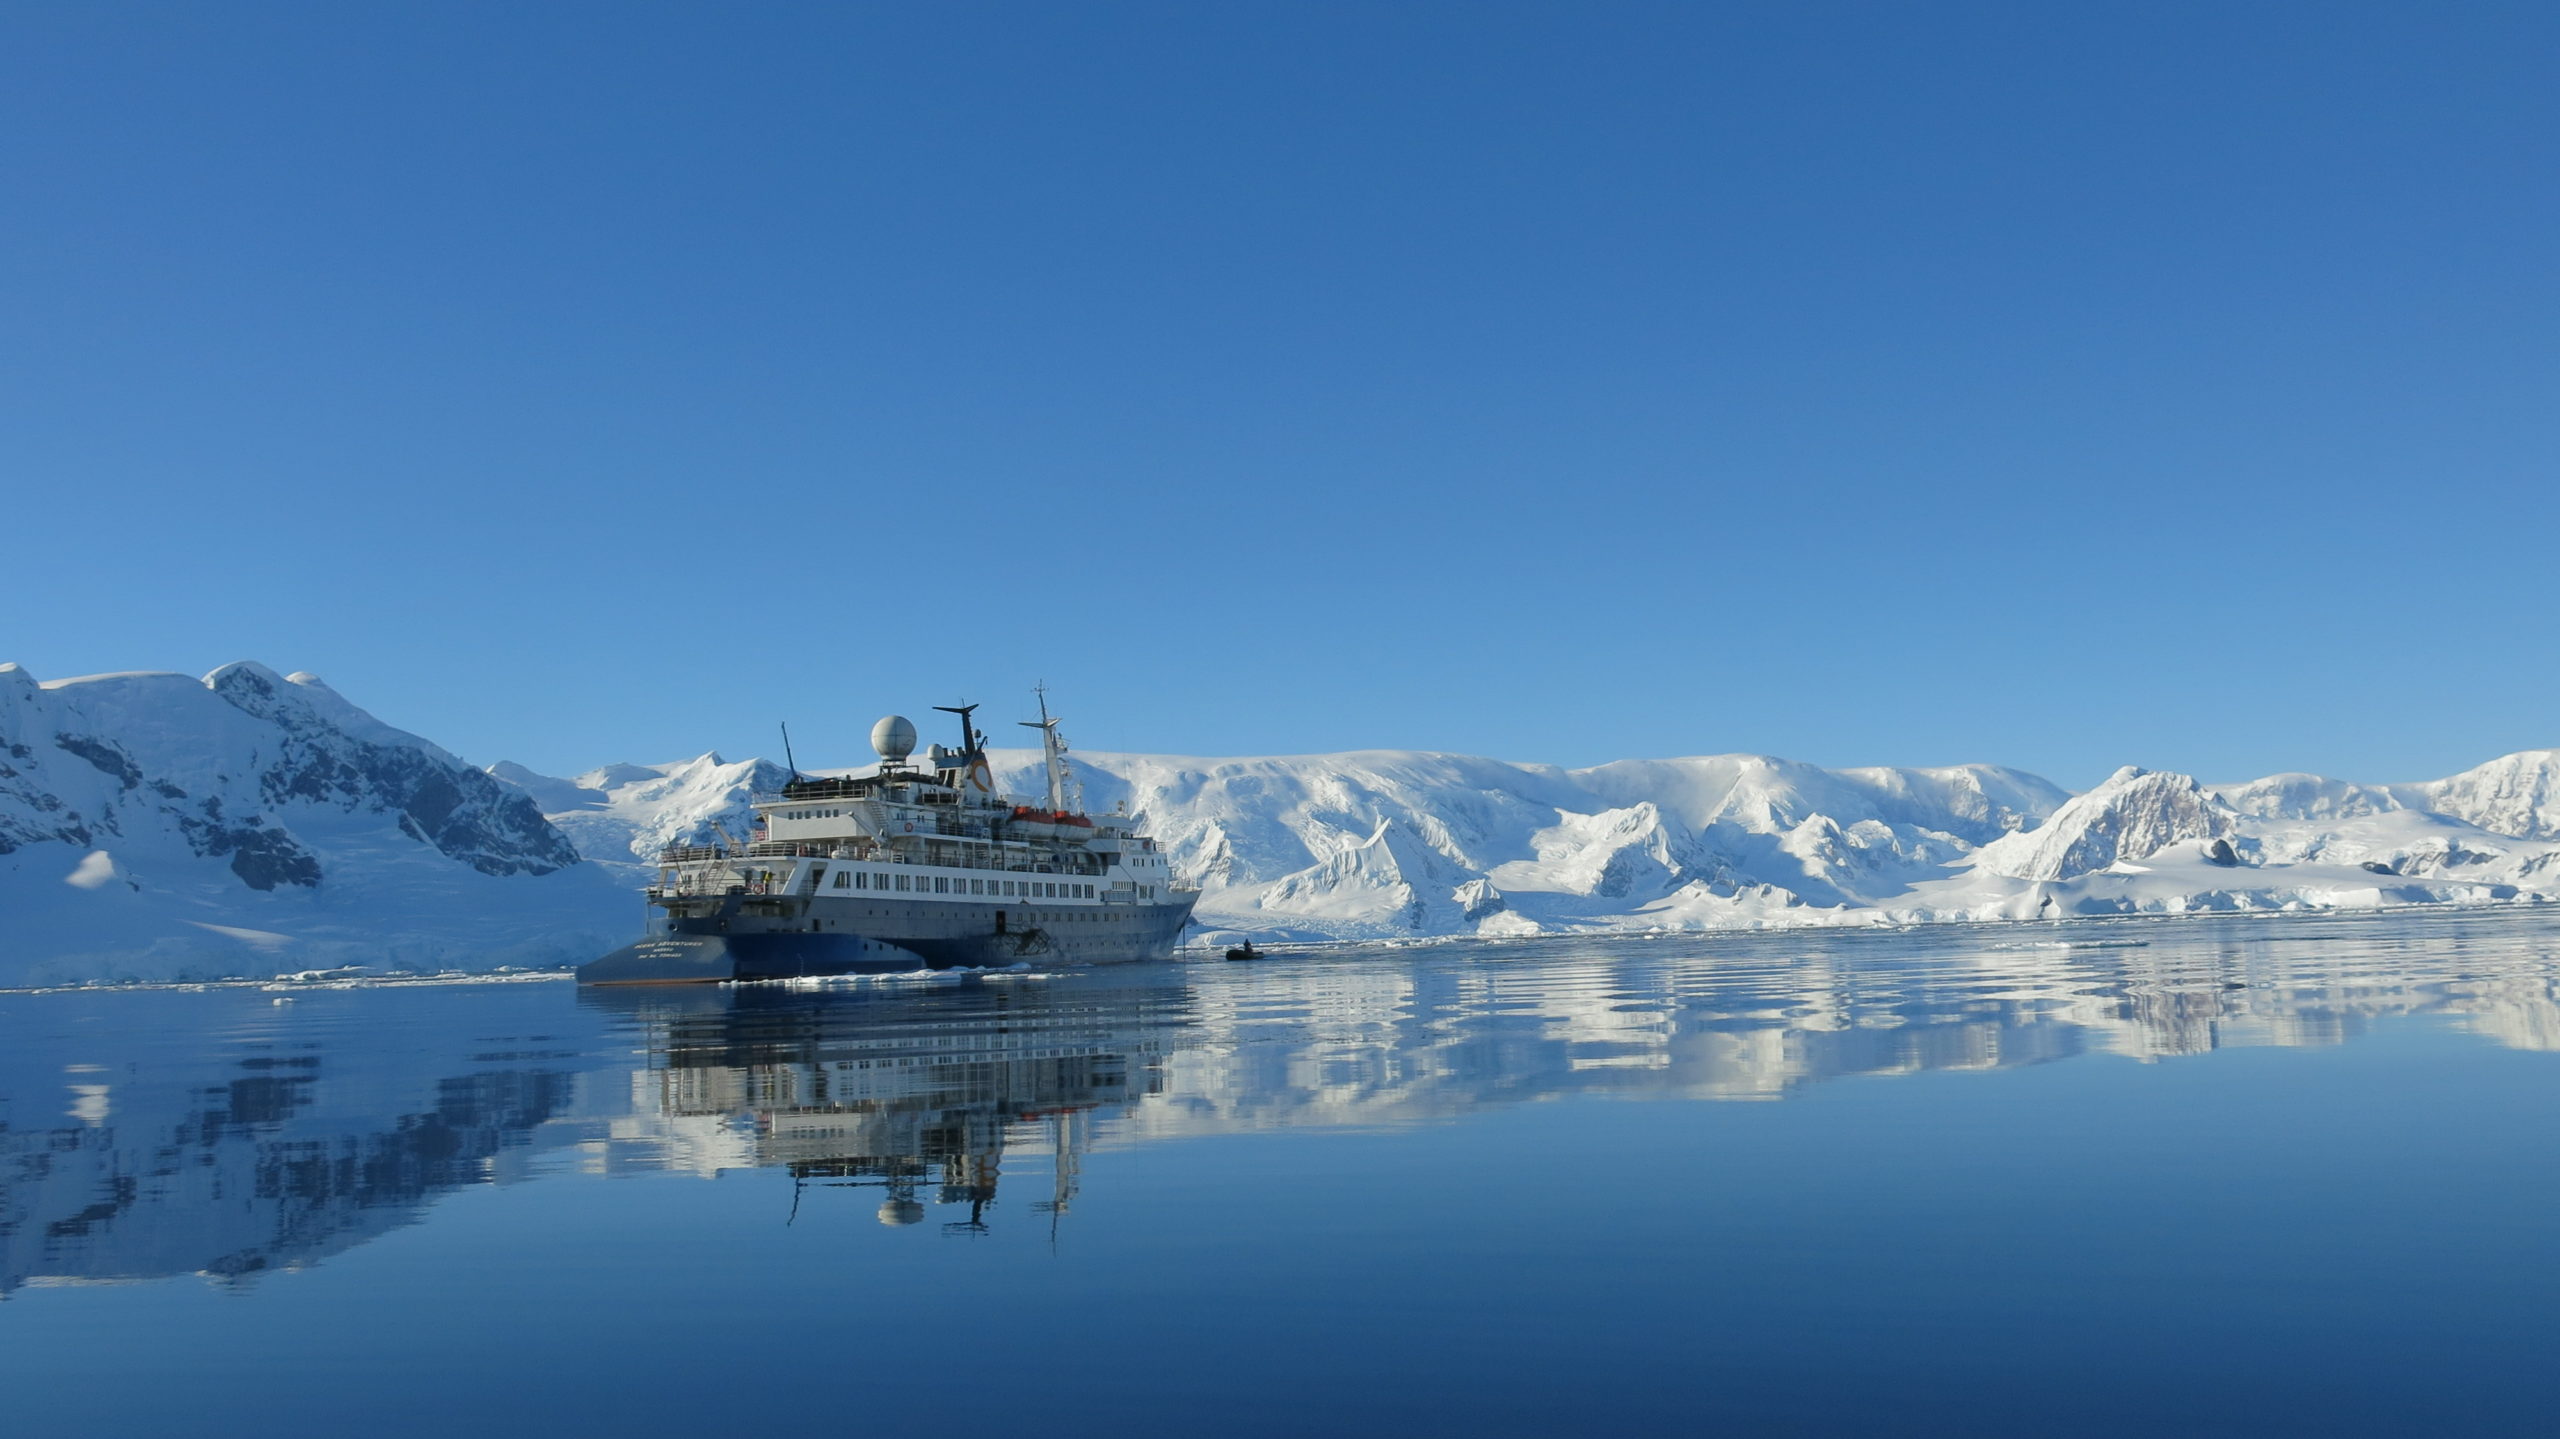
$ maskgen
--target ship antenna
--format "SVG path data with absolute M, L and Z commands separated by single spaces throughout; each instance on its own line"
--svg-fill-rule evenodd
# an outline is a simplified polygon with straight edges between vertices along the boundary
M 788 732 L 787 722 L 781 722 L 782 741 L 786 752 L 786 760 L 792 782 L 797 782 L 800 777 L 796 768 L 796 761 L 793 757 Z

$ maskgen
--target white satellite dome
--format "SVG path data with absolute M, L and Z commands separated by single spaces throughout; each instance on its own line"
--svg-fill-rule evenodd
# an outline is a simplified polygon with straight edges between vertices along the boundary
M 916 728 L 907 718 L 894 714 L 880 718 L 871 729 L 870 742 L 876 753 L 885 761 L 903 761 L 913 753 L 918 737 Z

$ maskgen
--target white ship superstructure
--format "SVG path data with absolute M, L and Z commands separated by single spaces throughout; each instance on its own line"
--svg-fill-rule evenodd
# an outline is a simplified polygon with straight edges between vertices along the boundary
M 930 746 L 921 765 L 913 763 L 915 727 L 902 716 L 886 716 L 871 731 L 880 762 L 871 774 L 791 780 L 779 793 L 754 797 L 755 827 L 747 839 L 666 849 L 648 897 L 663 916 L 653 936 L 581 969 L 581 980 L 597 983 L 775 978 L 897 968 L 1112 962 L 1169 956 L 1198 893 L 1175 883 L 1166 857 L 1128 814 L 1088 815 L 1078 802 L 1058 724 L 1042 696 L 1040 720 L 1024 722 L 1042 736 L 1046 793 L 1041 804 L 1020 803 L 995 787 L 972 706 L 946 707 L 960 721 L 962 747 Z

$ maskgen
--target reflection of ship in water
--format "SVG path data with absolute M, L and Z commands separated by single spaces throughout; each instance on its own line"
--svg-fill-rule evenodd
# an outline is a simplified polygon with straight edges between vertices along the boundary
M 1187 992 L 1176 973 L 1158 970 L 1127 978 L 1113 971 L 812 990 L 763 987 L 584 990 L 581 1002 L 622 1012 L 643 1027 L 650 1062 L 632 1075 L 632 1114 L 613 1127 L 612 1164 L 702 1172 L 779 1166 L 794 1176 L 794 1216 L 811 1188 L 877 1188 L 879 1221 L 893 1226 L 921 1222 L 931 1202 L 963 1211 L 946 1229 L 983 1229 L 1009 1151 L 1048 1158 L 1048 1182 L 1037 1210 L 1056 1215 L 1072 1201 L 1078 1168 L 1098 1114 L 1121 1111 L 1161 1084 L 1161 1062 L 1188 1013 Z

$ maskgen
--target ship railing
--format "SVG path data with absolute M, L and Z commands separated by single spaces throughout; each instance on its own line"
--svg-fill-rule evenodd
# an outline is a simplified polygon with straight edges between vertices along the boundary
M 1106 873 L 1108 867 L 1097 864 L 1088 866 L 1047 860 L 1006 863 L 999 857 L 956 857 L 938 861 L 887 846 L 835 840 L 816 841 L 757 841 L 736 852 L 717 846 L 670 846 L 660 853 L 662 865 L 688 862 L 783 858 L 811 858 L 888 865 L 904 865 L 1010 874 L 1038 874 L 1091 879 Z M 708 881 L 716 893 L 723 887 L 721 881 Z
M 874 781 L 871 776 L 848 778 L 805 778 L 792 781 L 778 791 L 755 791 L 752 796 L 752 802 L 846 798 L 859 796 Z
M 733 879 L 723 882 L 683 883 L 648 886 L 643 893 L 649 900 L 668 899 L 723 898 L 733 893 L 745 896 L 762 896 L 788 893 L 788 887 L 782 883 L 757 880 L 741 881 Z

